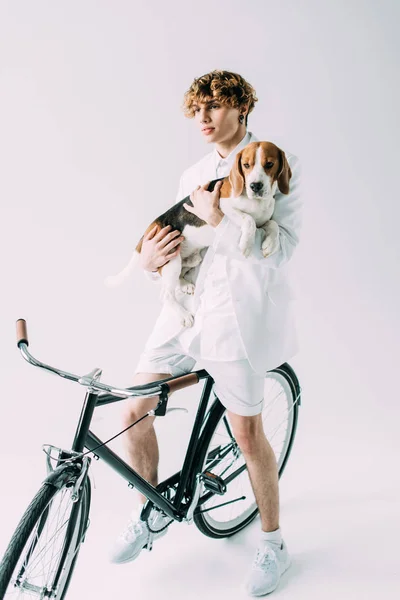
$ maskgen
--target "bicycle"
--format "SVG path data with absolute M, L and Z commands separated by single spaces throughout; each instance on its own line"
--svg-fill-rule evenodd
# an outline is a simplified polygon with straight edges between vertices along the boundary
M 174 521 L 194 523 L 203 534 L 213 538 L 229 537 L 244 528 L 256 517 L 258 510 L 243 456 L 234 438 L 223 406 L 214 392 L 214 402 L 207 408 L 213 385 L 213 379 L 205 369 L 143 385 L 126 388 L 119 388 L 99 382 L 103 371 L 95 369 L 86 375 L 80 376 L 57 369 L 37 360 L 29 353 L 26 321 L 20 318 L 17 322 L 17 344 L 24 358 L 31 364 L 88 387 L 71 448 L 66 450 L 46 443 L 42 447 L 46 455 L 47 475 L 22 517 L 0 563 L 0 600 L 16 597 L 56 598 L 61 600 L 65 598 L 76 563 L 81 545 L 85 540 L 90 521 L 91 485 L 88 473 L 92 457 L 103 460 L 128 482 L 129 487 L 135 488 L 148 498 L 140 517 L 147 522 L 153 510 L 159 510 L 171 519 L 166 528 Z M 175 391 L 198 383 L 204 379 L 203 390 L 181 470 L 154 487 L 145 480 L 115 453 L 106 444 L 149 415 L 163 417 L 171 410 L 187 410 L 182 408 L 167 408 L 169 395 Z M 278 394 L 270 404 L 264 394 L 263 422 L 268 416 L 268 425 L 278 417 L 270 433 L 265 432 L 274 449 L 280 477 L 284 469 L 291 451 L 298 421 L 298 408 L 301 403 L 301 389 L 295 372 L 286 362 L 266 374 L 266 387 L 280 387 Z M 158 405 L 104 443 L 89 428 L 96 407 L 122 400 L 131 396 L 159 396 Z M 277 409 L 282 400 L 284 419 Z M 151 551 L 151 540 L 146 548 Z

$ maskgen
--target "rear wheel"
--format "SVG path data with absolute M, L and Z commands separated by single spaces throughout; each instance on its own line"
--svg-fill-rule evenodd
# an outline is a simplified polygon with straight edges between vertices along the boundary
M 88 526 L 88 517 L 90 505 L 90 479 L 86 477 L 81 487 L 78 501 L 73 502 L 71 497 L 72 489 L 76 482 L 77 476 L 75 475 L 59 484 L 55 478 L 52 483 L 44 483 L 26 510 L 11 540 L 0 565 L 0 600 L 51 598 L 63 599 L 67 591 L 81 544 Z
M 221 403 L 217 400 L 212 407 L 209 419 L 204 429 L 201 442 L 202 454 L 198 471 L 206 475 L 203 487 L 194 516 L 195 525 L 206 535 L 215 538 L 227 537 L 236 533 L 252 521 L 258 513 L 258 509 L 243 455 L 233 435 L 227 414 Z M 289 365 L 285 363 L 279 367 L 266 373 L 262 418 L 266 436 L 275 453 L 280 477 L 285 467 L 292 447 L 296 430 L 298 417 L 298 406 L 300 402 L 300 388 L 296 375 Z M 219 493 L 215 493 L 215 488 L 219 488 Z

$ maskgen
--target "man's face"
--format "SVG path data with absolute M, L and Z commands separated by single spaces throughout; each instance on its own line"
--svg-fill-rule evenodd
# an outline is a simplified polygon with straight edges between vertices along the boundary
M 239 110 L 228 106 L 214 99 L 205 102 L 193 101 L 194 118 L 197 126 L 206 142 L 220 143 L 231 139 L 237 131 L 240 125 L 238 120 Z

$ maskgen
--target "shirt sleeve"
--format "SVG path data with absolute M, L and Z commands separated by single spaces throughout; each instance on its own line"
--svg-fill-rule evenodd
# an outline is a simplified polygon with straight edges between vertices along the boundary
M 153 282 L 160 282 L 161 280 L 161 276 L 158 271 L 153 272 L 145 270 L 143 270 L 147 279 L 148 279 Z M 184 198 L 183 187 L 183 174 L 180 178 L 178 188 L 178 192 L 175 201 L 171 206 L 172 206 Z
M 247 259 L 239 249 L 239 242 L 241 234 L 241 228 L 225 215 L 220 222 L 214 229 L 215 235 L 213 246 L 214 252 L 236 259 L 264 265 L 269 268 L 279 268 L 289 261 L 298 242 L 302 221 L 302 206 L 300 182 L 301 176 L 301 165 L 297 157 L 292 156 L 289 164 L 292 174 L 289 185 L 290 189 L 289 194 L 282 194 L 278 189 L 275 195 L 275 207 L 272 219 L 279 225 L 279 248 L 271 255 L 265 258 L 260 250 L 264 236 L 263 231 L 257 227 L 253 248 Z

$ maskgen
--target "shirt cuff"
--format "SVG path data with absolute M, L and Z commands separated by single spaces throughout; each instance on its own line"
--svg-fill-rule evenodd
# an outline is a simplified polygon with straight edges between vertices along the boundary
M 213 228 L 215 233 L 214 244 L 214 245 L 218 243 L 219 240 L 222 236 L 228 225 L 229 221 L 229 219 L 225 213 L 223 217 L 216 227 Z

